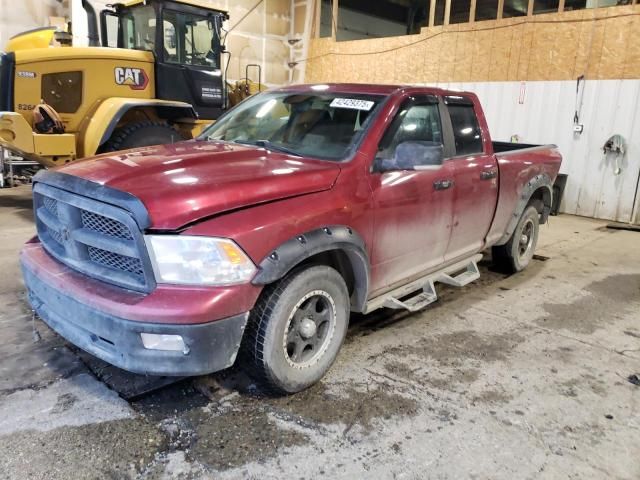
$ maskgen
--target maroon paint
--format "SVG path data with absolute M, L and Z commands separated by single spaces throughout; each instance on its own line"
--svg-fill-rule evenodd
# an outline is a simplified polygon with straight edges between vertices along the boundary
M 202 142 L 192 141 L 169 145 L 151 147 L 101 156 L 72 164 L 64 168 L 64 172 L 131 193 L 143 201 L 151 217 L 154 229 L 176 229 L 197 219 L 245 206 L 327 189 L 333 184 L 340 170 L 338 164 L 326 161 L 306 159 L 303 163 L 296 157 L 267 151 L 259 148 L 215 142 Z
M 408 277 L 413 277 L 443 262 L 451 232 L 452 209 L 454 202 L 454 189 L 434 190 L 434 182 L 454 178 L 454 168 L 450 162 L 445 162 L 442 168 L 434 171 L 395 171 L 372 175 L 371 180 L 375 213 L 375 236 L 371 246 L 371 259 L 372 263 L 371 286 L 374 294 L 380 289 L 402 283 Z
M 365 240 L 371 264 L 370 296 L 383 292 L 445 261 L 480 251 L 498 240 L 504 233 L 526 182 L 542 171 L 555 180 L 562 159 L 556 149 L 514 152 L 508 155 L 494 155 L 487 124 L 476 96 L 464 93 L 474 101 L 483 136 L 484 154 L 447 159 L 439 170 L 372 173 L 371 168 L 381 137 L 405 97 L 416 94 L 446 95 L 453 93 L 431 88 L 348 84 L 327 86 L 329 92 L 376 94 L 389 96 L 362 144 L 349 161 L 336 163 L 269 152 L 262 148 L 195 141 L 105 155 L 63 167 L 62 171 L 126 191 L 140 198 L 150 212 L 153 229 L 176 229 L 185 234 L 224 237 L 234 239 L 257 264 L 279 245 L 299 234 L 328 225 L 349 225 Z M 37 273 L 75 298 L 115 315 L 134 320 L 163 323 L 198 323 L 222 318 L 251 309 L 260 292 L 260 287 L 248 285 L 224 288 L 161 286 L 147 296 L 124 291 L 87 278 L 64 267 L 50 258 L 38 243 L 31 243 L 22 251 L 23 258 Z M 454 188 L 438 191 L 433 189 L 433 181 L 454 179 Z M 499 169 L 499 178 L 482 181 L 481 172 Z M 309 86 L 286 87 L 287 91 L 308 92 Z
M 554 181 L 558 173 L 562 158 L 557 148 L 547 148 L 531 151 L 513 152 L 507 155 L 501 154 L 496 155 L 499 167 L 499 198 L 495 216 L 489 233 L 487 237 L 487 244 L 496 243 L 504 233 L 516 207 L 526 183 L 532 178 L 539 174 L 546 174 Z

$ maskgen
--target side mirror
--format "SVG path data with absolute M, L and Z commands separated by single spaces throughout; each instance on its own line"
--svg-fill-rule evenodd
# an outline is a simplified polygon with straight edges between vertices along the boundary
M 442 165 L 444 158 L 444 149 L 441 143 L 426 141 L 407 141 L 399 144 L 396 148 L 392 159 L 384 159 L 380 158 L 376 159 L 376 171 L 383 172 L 397 170 L 418 170 L 437 169 Z

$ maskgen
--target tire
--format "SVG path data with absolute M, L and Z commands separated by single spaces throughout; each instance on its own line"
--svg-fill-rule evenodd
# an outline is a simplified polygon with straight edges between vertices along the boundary
M 110 138 L 101 149 L 101 153 L 124 150 L 133 148 L 173 143 L 184 140 L 182 136 L 176 129 L 164 122 L 154 122 L 148 121 L 129 124 L 116 130 Z
M 527 267 L 533 257 L 538 240 L 539 230 L 539 214 L 536 208 L 532 205 L 528 205 L 522 215 L 511 237 L 506 244 L 493 247 L 492 254 L 494 263 L 503 269 L 512 273 L 516 273 L 521 271 Z
M 250 315 L 240 352 L 241 368 L 258 383 L 266 393 L 276 395 L 296 393 L 308 388 L 320 380 L 333 364 L 343 342 L 347 329 L 350 311 L 349 294 L 343 277 L 333 268 L 326 266 L 312 266 L 303 269 L 295 270 L 276 284 L 266 287 Z

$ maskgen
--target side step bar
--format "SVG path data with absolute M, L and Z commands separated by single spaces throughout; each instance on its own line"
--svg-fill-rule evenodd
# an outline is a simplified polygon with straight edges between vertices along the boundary
M 383 307 L 395 309 L 405 309 L 412 312 L 417 311 L 438 300 L 434 283 L 438 282 L 457 287 L 462 287 L 479 278 L 480 274 L 477 264 L 483 257 L 480 253 L 470 258 L 446 267 L 403 286 L 397 288 L 385 294 L 370 300 L 367 304 L 365 314 Z M 416 294 L 408 299 L 400 300 L 412 294 Z

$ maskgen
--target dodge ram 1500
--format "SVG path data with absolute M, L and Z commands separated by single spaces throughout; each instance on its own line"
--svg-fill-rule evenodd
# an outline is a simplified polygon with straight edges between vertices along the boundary
M 177 376 L 205 374 L 227 368 L 237 361 L 267 389 L 279 393 L 295 393 L 317 382 L 333 364 L 345 336 L 351 312 L 368 312 L 381 307 L 417 310 L 436 300 L 435 282 L 461 286 L 478 278 L 477 262 L 484 250 L 492 246 L 494 259 L 516 272 L 525 268 L 533 256 L 540 224 L 546 222 L 552 202 L 552 186 L 562 161 L 556 147 L 492 142 L 480 104 L 475 94 L 422 87 L 342 84 L 285 87 L 253 96 L 223 116 L 196 140 L 107 154 L 37 174 L 33 188 L 37 235 L 21 251 L 21 264 L 31 306 L 41 319 L 71 343 L 112 364 L 132 372 Z

